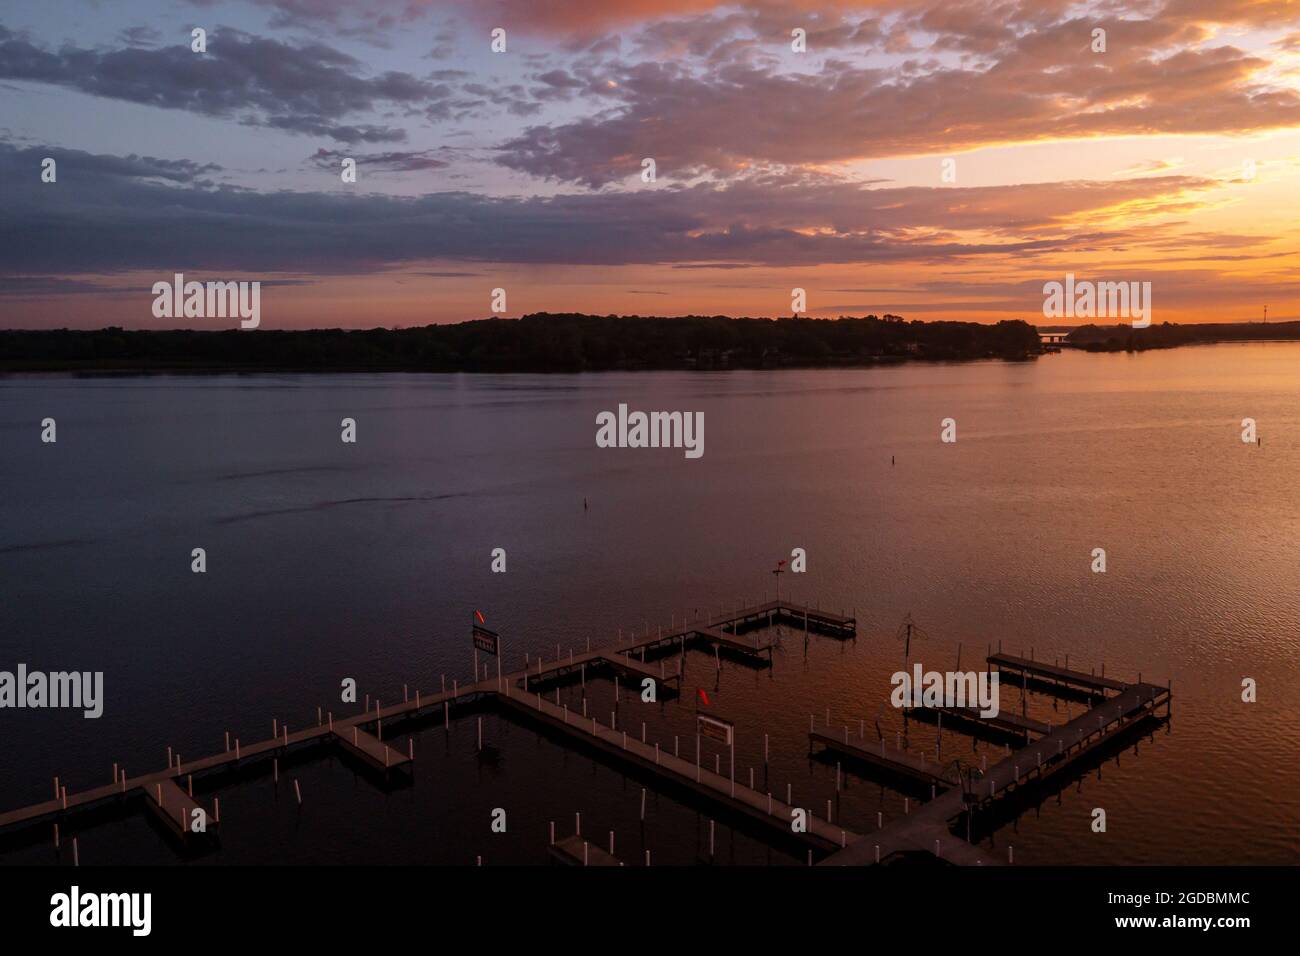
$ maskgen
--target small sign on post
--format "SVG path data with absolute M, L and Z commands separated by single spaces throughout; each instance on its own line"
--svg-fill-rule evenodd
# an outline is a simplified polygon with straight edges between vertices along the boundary
M 493 631 L 477 624 L 472 625 L 473 644 L 476 649 L 495 656 L 499 649 L 499 635 Z
M 732 746 L 734 733 L 734 723 L 702 714 L 697 714 L 698 731 L 702 737 L 718 741 L 727 746 Z

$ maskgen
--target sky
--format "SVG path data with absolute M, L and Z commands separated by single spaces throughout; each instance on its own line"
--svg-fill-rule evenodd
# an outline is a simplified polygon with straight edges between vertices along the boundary
M 46 0 L 0 8 L 0 328 L 231 327 L 223 318 L 155 318 L 153 284 L 165 280 L 261 282 L 261 328 L 404 327 L 491 317 L 494 290 L 505 289 L 504 316 L 543 311 L 657 315 L 790 315 L 797 287 L 812 317 L 895 313 L 911 319 L 1043 324 L 1044 283 L 1076 280 L 1150 282 L 1153 322 L 1300 320 L 1297 217 L 1300 180 L 1300 3 L 1283 0 L 1160 0 L 1078 3 L 1049 0 L 795 0 L 723 5 L 702 0 L 244 0 L 135 0 L 129 3 Z M 346 159 L 356 161 L 356 182 L 342 178 Z M 43 160 L 54 159 L 54 182 L 43 181 Z M 193 50 L 194 29 L 204 30 L 205 50 Z

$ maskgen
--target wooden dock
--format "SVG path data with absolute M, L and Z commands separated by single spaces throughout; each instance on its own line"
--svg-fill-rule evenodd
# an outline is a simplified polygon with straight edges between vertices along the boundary
M 409 755 L 393 748 L 379 739 L 354 724 L 348 729 L 337 728 L 333 732 L 333 737 L 345 751 L 359 758 L 374 769 L 387 773 L 395 769 L 408 766 L 411 762 Z
M 621 655 L 606 653 L 599 656 L 602 664 L 639 683 L 647 679 L 655 681 L 657 685 L 679 684 L 681 677 L 679 660 L 674 660 L 672 669 L 668 667 L 666 661 L 661 660 L 659 668 L 632 658 L 629 651 Z
M 660 660 L 658 667 L 632 657 L 629 649 L 621 652 L 597 651 L 572 654 L 547 664 L 539 659 L 535 667 L 529 667 L 524 675 L 512 675 L 514 685 L 525 691 L 531 691 L 535 684 L 543 683 L 604 667 L 638 683 L 648 678 L 666 690 L 673 690 L 675 685 L 679 685 L 681 678 L 680 660 L 674 660 L 670 668 L 667 660 Z
M 1019 674 L 1022 682 L 1028 677 L 1038 678 L 1040 682 L 1103 695 L 1122 691 L 1129 685 L 1122 681 L 1028 659 L 998 652 L 987 656 L 989 665 L 996 665 L 999 669 Z
M 410 765 L 412 757 L 378 738 L 383 722 L 433 717 L 448 720 L 451 707 L 473 700 L 493 700 L 503 709 L 541 723 L 675 787 L 697 794 L 723 809 L 764 825 L 774 836 L 801 841 L 812 850 L 828 853 L 827 865 L 853 865 L 886 862 L 906 854 L 925 853 L 959 865 L 992 865 L 1002 862 L 951 833 L 951 826 L 971 807 L 978 813 L 1024 786 L 1066 769 L 1072 762 L 1171 700 L 1170 688 L 1144 683 L 1128 683 L 999 653 L 989 655 L 989 664 L 1062 686 L 1108 696 L 1065 726 L 1053 727 L 1010 712 L 985 720 L 973 709 L 943 708 L 945 716 L 1037 738 L 987 770 L 967 793 L 936 764 L 884 742 L 811 730 L 809 743 L 943 789 L 937 797 L 866 837 L 850 831 L 808 809 L 806 833 L 791 830 L 794 807 L 684 758 L 580 715 L 527 690 L 531 678 L 560 675 L 583 666 L 607 666 L 634 681 L 648 676 L 666 684 L 681 673 L 661 659 L 658 668 L 644 660 L 645 652 L 677 647 L 684 656 L 687 644 L 701 640 L 753 656 L 771 652 L 772 642 L 744 631 L 778 621 L 843 638 L 857 632 L 855 619 L 781 600 L 740 606 L 675 626 L 629 637 L 610 646 L 480 680 L 432 695 L 403 693 L 403 701 L 328 720 L 246 745 L 236 743 L 220 752 L 182 764 L 179 755 L 168 768 L 128 778 L 123 771 L 113 783 L 72 793 L 61 790 L 54 799 L 0 814 L 0 829 L 51 819 L 61 820 L 80 809 L 142 795 L 173 831 L 185 835 L 198 805 L 180 785 L 180 778 L 224 772 L 245 764 L 284 756 L 296 748 L 334 744 L 381 771 Z M 585 850 L 587 865 L 621 865 L 617 859 L 591 845 Z M 551 854 L 575 859 L 576 836 L 568 838 Z
M 564 866 L 600 866 L 617 867 L 625 865 L 618 858 L 576 834 L 558 840 L 547 848 L 552 859 Z
M 977 780 L 970 795 L 976 813 L 1026 785 L 1064 769 L 1081 755 L 1101 745 L 1132 724 L 1153 714 L 1157 707 L 1170 701 L 1170 689 L 1144 683 L 1127 685 L 1125 690 L 1000 761 Z M 867 836 L 823 861 L 823 865 L 862 865 L 887 862 L 892 855 L 911 852 L 927 852 L 954 863 L 984 865 L 999 863 L 986 852 L 965 842 L 951 832 L 951 824 L 966 811 L 967 803 L 961 787 L 955 787 L 900 819 L 896 819 L 877 832 Z
M 960 724 L 1027 738 L 1032 734 L 1045 735 L 1050 732 L 1050 725 L 1003 709 L 995 716 L 983 717 L 978 707 L 931 706 L 905 708 L 904 712 L 911 718 L 934 722 L 939 714 L 944 715 L 945 723 Z
M 807 833 L 793 833 L 791 827 L 793 807 L 767 793 L 761 793 L 718 773 L 602 724 L 594 718 L 584 718 L 537 695 L 512 694 L 497 699 L 508 708 L 532 718 L 668 782 L 700 795 L 728 810 L 760 822 L 787 838 L 793 837 L 820 851 L 841 849 L 857 838 L 856 834 L 814 814 L 811 808 L 807 808 Z
M 697 622 L 705 627 L 728 631 L 732 634 L 738 634 L 748 630 L 771 627 L 777 624 L 783 624 L 810 632 L 843 639 L 856 637 L 856 621 L 854 617 L 796 603 L 786 599 L 779 599 L 746 606 L 740 606 L 731 612 L 724 612 Z
M 730 633 L 714 627 L 701 626 L 694 629 L 695 636 L 719 646 L 752 658 L 758 658 L 766 654 L 770 664 L 775 641 L 769 638 L 761 638 L 754 635 Z
M 937 788 L 942 791 L 954 786 L 955 782 L 944 771 L 942 766 L 934 761 L 927 761 L 923 753 L 919 756 L 882 741 L 867 741 L 855 734 L 850 734 L 846 728 L 842 735 L 815 730 L 809 732 L 810 749 L 817 744 L 825 749 Z
M 163 821 L 172 833 L 183 840 L 197 833 L 215 830 L 220 823 L 210 813 L 193 799 L 186 790 L 181 787 L 173 777 L 156 783 L 151 787 L 143 787 L 149 809 Z M 203 830 L 197 831 L 192 828 L 196 820 L 203 820 Z

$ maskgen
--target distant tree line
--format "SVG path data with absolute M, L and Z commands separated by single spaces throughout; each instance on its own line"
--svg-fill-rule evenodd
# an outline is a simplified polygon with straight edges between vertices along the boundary
M 97 330 L 0 330 L 0 369 L 21 370 L 100 369 L 194 369 L 399 370 L 511 372 L 559 372 L 631 369 L 709 369 L 855 365 L 911 360 L 1026 359 L 1041 352 L 1036 328 L 1020 320 L 991 324 L 907 321 L 894 315 L 820 320 L 805 318 L 756 319 L 721 316 L 657 317 L 538 313 L 515 319 L 490 319 L 404 329 L 207 331 L 195 330 L 136 331 L 113 327 Z
M 1086 325 L 1073 330 L 1068 337 L 1069 344 L 1090 351 L 1136 351 L 1176 347 L 1186 345 L 1236 341 L 1300 340 L 1300 322 L 1286 322 L 1213 323 L 1180 325 L 1167 323 L 1136 329 L 1129 325 L 1098 326 Z

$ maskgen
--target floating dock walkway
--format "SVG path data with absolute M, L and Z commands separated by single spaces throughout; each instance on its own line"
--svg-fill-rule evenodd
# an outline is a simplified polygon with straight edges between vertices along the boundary
M 581 837 L 575 834 L 555 841 L 548 848 L 549 855 L 555 862 L 568 866 L 598 866 L 617 867 L 625 865 L 618 858 Z
M 645 743 L 624 731 L 615 730 L 593 718 L 570 712 L 566 706 L 554 704 L 538 695 L 509 694 L 497 698 L 503 706 L 539 721 L 608 754 L 708 799 L 715 803 L 774 829 L 783 837 L 800 839 L 814 849 L 824 852 L 843 848 L 858 837 L 855 833 L 815 815 L 810 808 L 796 808 L 766 793 L 753 790 L 730 777 L 707 769 L 698 763 L 664 751 L 658 744 Z M 794 809 L 804 809 L 807 814 L 807 831 L 802 833 L 791 832 Z
M 275 736 L 246 745 L 228 740 L 223 751 L 183 763 L 178 754 L 168 768 L 131 777 L 122 769 L 112 783 L 71 793 L 59 786 L 53 799 L 0 814 L 0 830 L 47 820 L 63 820 L 79 811 L 147 794 L 152 789 L 156 798 L 158 784 L 177 784 L 181 778 L 224 772 L 258 760 L 275 759 L 297 748 L 332 743 L 384 773 L 411 767 L 411 756 L 381 742 L 382 722 L 442 713 L 447 720 L 451 705 L 475 699 L 514 697 L 511 687 L 523 687 L 535 674 L 529 668 L 427 696 L 418 692 L 398 703 L 366 709 L 362 713 L 344 717 L 320 715 L 316 725 L 293 731 L 278 725 Z M 805 623 L 809 631 L 840 637 L 857 632 L 854 618 L 782 599 L 738 606 L 732 612 L 721 608 L 716 615 L 700 615 L 692 624 L 684 614 L 682 626 L 628 637 L 606 648 L 552 662 L 549 667 L 538 661 L 543 675 L 586 662 L 603 663 L 639 677 L 652 676 L 666 684 L 679 679 L 679 673 L 662 668 L 656 676 L 652 666 L 633 660 L 631 654 L 675 644 L 684 652 L 687 642 L 715 639 L 701 634 L 701 628 L 741 630 L 764 620 Z M 725 634 L 727 641 L 735 640 L 736 634 Z
M 1052 730 L 1048 724 L 1008 711 L 1001 711 L 995 716 L 983 717 L 978 707 L 933 706 L 904 708 L 909 718 L 935 722 L 939 713 L 945 716 L 947 723 L 987 729 L 1003 734 L 1028 738 L 1031 734 L 1046 735 Z
M 842 736 L 826 731 L 811 730 L 809 734 L 810 750 L 819 745 L 824 749 L 886 770 L 944 791 L 957 783 L 947 775 L 940 764 L 934 761 L 927 761 L 923 753 L 919 756 L 881 740 L 877 742 L 869 742 L 845 728 Z
M 383 722 L 439 715 L 448 722 L 452 705 L 486 699 L 555 730 L 769 828 L 775 835 L 800 840 L 810 849 L 830 854 L 822 864 L 853 865 L 887 862 L 901 854 L 922 852 L 959 865 L 996 864 L 988 852 L 953 835 L 949 827 L 972 805 L 977 812 L 1028 783 L 1056 772 L 1172 699 L 1170 688 L 1144 683 L 1132 684 L 1002 654 L 989 654 L 989 664 L 1065 687 L 1112 695 L 1061 728 L 1000 714 L 1018 732 L 1040 736 L 988 770 L 968 794 L 938 766 L 885 743 L 810 730 L 810 743 L 930 784 L 943 793 L 869 836 L 855 833 L 805 808 L 792 806 L 691 761 L 549 701 L 529 690 L 533 682 L 593 666 L 606 666 L 635 681 L 649 677 L 663 683 L 680 682 L 680 667 L 645 662 L 646 652 L 704 642 L 750 654 L 771 653 L 771 645 L 744 631 L 779 622 L 841 639 L 856 635 L 856 619 L 779 599 L 684 620 L 681 625 L 629 637 L 612 646 L 530 666 L 428 696 L 404 692 L 402 701 L 344 717 L 320 714 L 316 725 L 292 731 L 277 724 L 275 736 L 243 747 L 238 739 L 218 753 L 185 763 L 169 754 L 169 767 L 134 777 L 115 769 L 114 783 L 71 793 L 56 783 L 55 799 L 0 814 L 0 830 L 51 819 L 61 822 L 81 809 L 139 796 L 183 839 L 199 805 L 190 795 L 193 777 L 227 771 L 253 761 L 276 759 L 297 748 L 332 744 L 384 773 L 410 768 L 414 755 L 382 742 Z M 552 846 L 551 855 L 573 863 L 583 846 L 576 835 Z M 617 859 L 592 846 L 585 847 L 586 865 L 622 865 Z M 806 832 L 792 831 L 791 819 L 799 808 L 807 813 Z M 219 824 L 215 801 L 208 829 Z
M 859 865 L 886 862 L 895 854 L 926 852 L 955 863 L 986 865 L 997 862 L 988 853 L 954 835 L 949 828 L 971 806 L 976 813 L 1028 784 L 1060 771 L 1081 756 L 1107 742 L 1130 725 L 1152 715 L 1159 706 L 1171 702 L 1171 689 L 1146 683 L 1126 684 L 1121 692 L 1000 761 L 975 782 L 969 795 L 957 786 L 916 810 L 822 861 L 822 865 Z
M 210 832 L 219 826 L 219 822 L 193 799 L 192 795 L 180 786 L 175 779 L 169 778 L 144 789 L 149 808 L 161 819 L 174 835 L 183 840 L 194 834 Z
M 1072 689 L 1104 695 L 1123 691 L 1128 685 L 1121 681 L 1094 674 L 1086 674 L 1079 671 L 998 652 L 988 656 L 987 660 L 990 665 L 996 665 L 1000 670 L 1018 674 L 1022 684 L 1028 678 L 1037 678 L 1040 682 L 1049 683 Z

